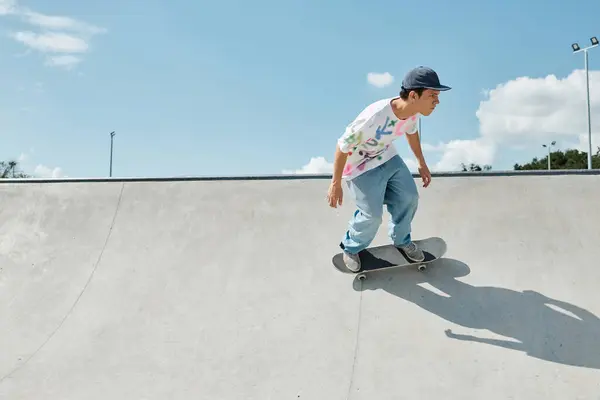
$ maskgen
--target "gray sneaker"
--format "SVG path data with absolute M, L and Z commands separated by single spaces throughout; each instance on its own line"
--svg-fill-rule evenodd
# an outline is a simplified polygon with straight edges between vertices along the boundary
M 359 257 L 358 254 L 352 254 L 345 252 L 343 254 L 343 259 L 347 268 L 351 271 L 353 272 L 357 272 L 360 270 L 361 266 L 361 262 Z
M 419 262 L 424 260 L 425 256 L 423 252 L 419 249 L 418 248 L 415 243 L 411 241 L 411 242 L 406 245 L 397 247 L 404 255 L 412 261 L 415 262 Z

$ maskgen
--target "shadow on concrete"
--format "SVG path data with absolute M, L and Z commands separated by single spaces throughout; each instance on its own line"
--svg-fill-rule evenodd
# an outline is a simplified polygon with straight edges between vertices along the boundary
M 505 288 L 488 286 L 473 286 L 456 279 L 469 274 L 470 270 L 467 265 L 457 260 L 443 258 L 430 265 L 427 271 L 423 273 L 412 269 L 403 269 L 384 271 L 370 274 L 367 280 L 361 282 L 355 279 L 354 284 L 355 290 L 383 290 L 400 298 L 410 302 L 452 323 L 471 329 L 486 329 L 494 333 L 515 340 L 488 338 L 458 333 L 448 329 L 445 333 L 447 337 L 456 340 L 470 341 L 525 352 L 531 357 L 562 364 L 596 369 L 600 369 L 600 319 L 589 311 L 531 290 L 521 292 Z M 444 294 L 439 294 L 419 285 L 425 282 Z

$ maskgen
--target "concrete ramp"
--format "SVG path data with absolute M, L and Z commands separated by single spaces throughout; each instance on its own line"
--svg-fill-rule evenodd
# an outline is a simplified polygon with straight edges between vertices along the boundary
M 0 183 L 0 399 L 146 399 L 330 399 L 596 399 L 600 392 L 600 175 L 584 174 L 436 176 L 428 189 L 421 189 L 421 204 L 414 225 L 414 237 L 440 236 L 448 245 L 447 255 L 424 273 L 407 269 L 374 273 L 364 282 L 336 271 L 331 262 L 354 208 L 349 196 L 341 209 L 330 209 L 325 202 L 329 179 L 129 180 Z M 386 243 L 387 217 L 373 245 Z

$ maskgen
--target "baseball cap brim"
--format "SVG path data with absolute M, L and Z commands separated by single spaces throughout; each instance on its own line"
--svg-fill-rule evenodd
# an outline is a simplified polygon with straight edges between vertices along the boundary
M 446 91 L 451 89 L 451 87 L 443 85 L 438 85 L 436 86 L 426 86 L 425 88 L 427 89 L 443 91 Z

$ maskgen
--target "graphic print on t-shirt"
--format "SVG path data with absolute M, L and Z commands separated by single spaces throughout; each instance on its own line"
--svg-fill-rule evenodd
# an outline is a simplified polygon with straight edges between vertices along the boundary
M 404 134 L 416 134 L 418 119 L 416 115 L 404 120 L 399 120 L 392 111 L 390 103 L 391 99 L 384 99 L 370 105 L 350 124 L 338 142 L 341 150 L 349 154 L 342 175 L 344 179 L 351 179 L 370 169 L 382 164 L 397 154 L 392 142 Z

